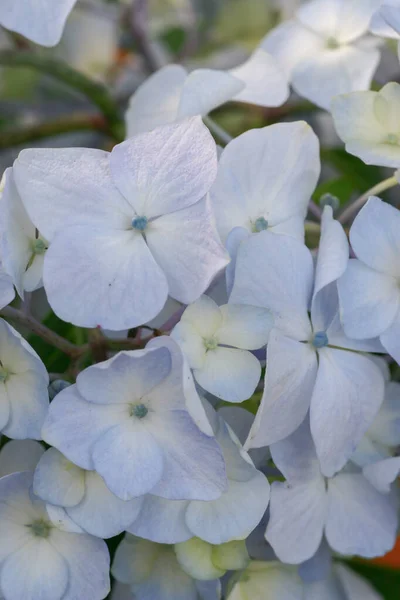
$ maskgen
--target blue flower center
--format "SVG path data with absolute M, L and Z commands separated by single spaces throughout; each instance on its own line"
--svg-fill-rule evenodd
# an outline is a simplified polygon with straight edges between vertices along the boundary
M 218 347 L 218 339 L 214 337 L 209 337 L 211 338 L 203 338 L 203 342 L 205 347 L 207 351 L 212 351 L 217 349 Z
M 329 342 L 327 334 L 323 331 L 320 331 L 315 333 L 313 338 L 312 341 L 313 346 L 317 349 L 319 349 L 328 346 Z
M 147 228 L 148 222 L 148 221 L 147 217 L 143 216 L 138 216 L 132 219 L 132 227 L 137 230 L 141 232 L 142 232 Z
M 139 419 L 141 419 L 145 417 L 148 413 L 148 408 L 143 404 L 136 404 L 138 405 L 133 405 L 131 408 L 130 414 L 135 417 Z
M 263 217 L 258 217 L 254 223 L 254 228 L 253 226 L 254 232 L 260 232 L 266 230 L 267 230 L 269 225 L 267 220 Z
M 50 536 L 51 529 L 52 527 L 50 523 L 42 519 L 38 519 L 28 526 L 31 530 L 34 536 L 46 539 Z

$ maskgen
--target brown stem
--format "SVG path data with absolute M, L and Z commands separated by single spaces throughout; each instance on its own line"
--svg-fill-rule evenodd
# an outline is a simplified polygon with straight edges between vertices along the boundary
M 0 312 L 0 316 L 10 319 L 22 325 L 38 336 L 49 344 L 58 349 L 72 358 L 77 358 L 86 353 L 89 349 L 89 345 L 78 346 L 65 339 L 42 324 L 33 317 L 15 308 L 9 306 L 4 308 Z

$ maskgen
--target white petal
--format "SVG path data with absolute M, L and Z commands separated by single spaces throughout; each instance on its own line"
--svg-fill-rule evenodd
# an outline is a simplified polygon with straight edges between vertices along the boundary
M 156 486 L 151 490 L 152 494 L 175 500 L 192 499 L 209 501 L 220 497 L 227 484 L 225 466 L 221 450 L 215 439 L 202 433 L 189 414 L 185 411 L 172 410 L 155 412 L 151 414 L 151 422 L 149 429 L 159 445 L 162 449 L 164 460 L 164 467 L 162 477 Z
M 395 542 L 397 529 L 397 516 L 394 504 L 390 497 L 381 494 L 360 474 L 341 474 L 330 480 L 328 488 L 328 497 L 329 501 L 326 526 L 326 537 L 333 550 L 345 555 L 357 555 L 369 558 L 383 555 L 393 548 Z
M 229 300 L 229 304 L 247 304 L 267 308 L 272 311 L 275 321 L 275 327 L 291 337 L 301 340 L 308 340 L 311 334 L 311 328 L 308 312 L 313 282 L 314 270 L 312 258 L 308 249 L 298 241 L 287 236 L 278 236 L 267 231 L 251 237 L 240 245 L 238 253 L 234 286 Z
M 112 567 L 112 573 L 116 580 L 126 584 L 139 583 L 148 579 L 151 574 L 154 564 L 161 548 L 162 547 L 144 539 L 136 538 L 131 535 L 126 535 L 122 542 L 118 545 Z
M 143 324 L 158 314 L 166 302 L 168 294 L 167 282 L 162 271 L 155 261 L 142 236 L 130 230 L 111 233 L 82 226 L 67 228 L 63 233 L 58 235 L 47 252 L 44 268 L 44 283 L 50 305 L 59 317 L 78 326 L 91 327 L 99 326 L 117 331 Z
M 49 401 L 47 387 L 48 381 L 42 377 L 41 372 L 27 371 L 24 373 L 10 375 L 4 384 L 10 407 L 10 418 L 6 426 L 3 430 L 4 434 L 11 438 L 20 439 L 30 438 L 35 439 L 41 439 L 41 429 L 47 415 L 49 405 Z
M 218 578 L 225 574 L 225 569 L 220 569 L 214 565 L 213 558 L 213 547 L 209 544 L 197 538 L 192 539 L 177 545 L 174 548 L 178 562 L 184 571 L 194 579 L 201 580 L 210 580 Z
M 363 473 L 367 480 L 380 492 L 384 494 L 389 493 L 391 489 L 391 485 L 397 478 L 400 472 L 400 457 L 393 457 L 372 464 L 366 465 L 363 470 Z
M 207 352 L 203 366 L 201 368 L 195 369 L 193 373 L 196 380 L 204 389 L 218 398 L 231 402 L 241 402 L 251 397 L 255 390 L 259 382 L 261 375 L 261 366 L 259 360 L 252 354 L 248 351 L 231 348 L 218 347 L 217 349 Z
M 296 215 L 304 218 L 309 199 L 315 188 L 320 172 L 319 147 L 318 140 L 311 128 L 304 121 L 292 123 L 280 123 L 267 127 L 246 132 L 228 144 L 221 156 L 217 178 L 211 192 L 212 202 L 220 234 L 224 241 L 234 227 L 243 227 L 251 231 L 257 219 L 264 218 L 272 228 Z
M 371 197 L 366 204 L 358 214 L 351 228 L 350 235 L 350 241 L 357 258 L 369 267 L 379 272 L 396 277 L 400 277 L 399 257 L 400 253 L 400 211 L 376 197 Z
M 0 429 L 3 430 L 7 425 L 10 419 L 10 403 L 6 388 L 3 382 L 0 385 Z
M 309 344 L 300 343 L 282 335 L 275 328 L 271 333 L 267 354 L 267 366 L 265 386 L 261 403 L 246 444 L 247 448 L 262 447 L 277 442 L 285 438 L 298 428 L 304 419 L 308 410 L 317 372 L 317 357 L 315 352 Z
M 376 11 L 371 20 L 369 30 L 375 35 L 380 37 L 393 39 L 398 40 L 400 36 L 390 25 L 385 19 L 382 13 L 382 9 L 378 11 Z
M 130 525 L 127 529 L 127 531 L 142 538 L 150 540 L 154 542 L 166 544 L 173 544 L 185 541 L 193 537 L 193 533 L 188 529 L 185 518 L 187 508 L 189 504 L 189 501 L 167 500 L 150 494 L 145 496 L 139 516 Z
M 33 262 L 24 275 L 23 282 L 24 288 L 27 292 L 31 292 L 36 290 L 43 286 L 43 281 L 42 283 L 44 261 L 45 255 L 39 255 L 34 257 Z
M 275 59 L 261 48 L 256 50 L 246 62 L 230 71 L 233 76 L 245 83 L 245 88 L 234 97 L 235 101 L 248 103 L 261 106 L 273 107 L 282 105 L 289 98 L 289 88 L 287 80 L 280 69 Z
M 285 74 L 289 79 L 292 74 L 293 70 L 302 60 L 320 53 L 324 46 L 325 42 L 322 37 L 309 29 L 304 27 L 299 23 L 295 21 L 288 21 L 273 29 L 264 39 L 261 43 L 261 47 L 277 59 Z
M 152 75 L 138 88 L 129 101 L 129 107 L 125 116 L 128 138 L 140 133 L 149 131 L 159 126 L 174 122 L 177 118 L 178 110 L 182 89 L 187 76 L 186 70 L 181 65 L 167 65 Z
M 221 307 L 222 323 L 218 330 L 217 335 L 220 344 L 231 346 L 248 350 L 256 350 L 266 345 L 270 331 L 273 326 L 273 318 L 271 313 L 267 310 L 252 306 L 228 304 Z
M 184 304 L 188 304 L 198 299 L 201 294 L 205 292 L 215 277 L 221 272 L 228 262 L 228 256 L 219 239 L 214 224 L 213 214 L 208 199 L 205 198 L 193 206 L 156 219 L 151 225 L 146 236 L 149 247 L 153 254 L 155 259 L 162 269 L 167 279 L 169 292 L 172 297 Z
M 41 457 L 45 451 L 44 447 L 36 441 L 30 440 L 12 440 L 3 446 L 0 452 L 0 477 L 17 472 L 34 470 Z
M 20 196 L 16 188 L 12 169 L 10 168 L 5 173 L 6 182 L 2 196 L 2 210 L 3 212 L 1 224 L 1 251 L 2 263 L 6 271 L 12 278 L 21 297 L 23 296 L 24 288 L 24 279 L 28 264 L 32 256 L 32 245 L 35 238 L 35 228 L 33 224 L 30 220 L 25 210 Z
M 68 16 L 77 0 L 59 0 L 56 4 L 51 0 L 42 0 L 39 4 L 35 0 L 23 3 L 12 0 L 3 0 L 0 12 L 0 23 L 6 28 L 16 32 L 33 41 L 44 46 L 54 46 L 59 42 Z
M 114 147 L 110 160 L 111 173 L 114 183 L 139 216 L 145 216 L 149 219 L 191 206 L 207 194 L 215 178 L 217 169 L 217 159 L 215 142 L 199 116 L 174 124 L 160 127 L 150 132 L 140 134 Z
M 400 307 L 394 321 L 390 326 L 380 337 L 382 344 L 386 350 L 396 361 L 396 362 L 400 363 L 400 345 L 399 341 L 400 327 Z
M 270 507 L 270 518 L 266 532 L 266 539 L 272 546 L 279 559 L 290 564 L 299 564 L 312 557 L 317 550 L 322 540 L 326 511 L 326 499 L 325 484 L 322 477 L 310 482 L 293 486 L 283 483 L 276 482 L 272 484 Z
M 67 563 L 57 550 L 46 540 L 33 537 L 24 547 L 14 553 L 3 563 L 1 573 L 1 589 L 6 598 L 12 598 L 12 600 L 36 600 L 40 598 L 44 600 L 61 600 L 65 595 L 69 580 L 69 572 Z
M 269 503 L 269 485 L 265 476 L 255 469 L 253 478 L 245 482 L 236 482 L 230 479 L 228 490 L 219 499 L 212 502 L 199 502 L 193 501 L 189 504 L 186 514 L 186 524 L 194 535 L 212 544 L 222 544 L 234 540 L 241 540 L 247 538 L 261 520 Z
M 32 483 L 32 472 L 24 472 L 22 473 L 15 473 L 1 478 L 0 483 L 1 504 L 0 505 L 0 559 L 2 562 L 10 555 L 14 552 L 23 548 L 32 539 L 30 531 L 26 526 L 27 522 L 32 522 L 37 519 L 45 517 L 45 512 L 43 508 L 38 505 L 34 506 L 31 501 L 30 490 Z
M 89 402 L 97 404 L 128 404 L 138 401 L 166 379 L 170 375 L 172 368 L 172 362 L 171 355 L 168 349 L 165 347 L 152 350 L 145 350 L 140 353 L 131 352 L 121 352 L 108 360 L 89 367 L 78 375 L 76 384 L 78 392 Z
M 356 39 L 366 33 L 373 13 L 379 6 L 379 0 L 352 0 L 348 2 L 333 0 L 314 0 L 300 7 L 297 13 L 297 17 L 304 25 L 325 36 L 332 36 L 342 43 L 348 43 Z
M 15 296 L 14 284 L 12 278 L 3 270 L 0 265 L 0 309 L 6 306 L 11 303 Z
M 351 456 L 377 414 L 384 398 L 384 382 L 380 369 L 368 357 L 355 353 L 332 348 L 326 348 L 319 351 L 319 366 L 314 390 L 311 401 L 310 415 L 311 429 L 322 471 L 326 476 L 331 477 L 342 468 Z
M 0 359 L 4 368 L 11 373 L 16 375 L 23 374 L 27 371 L 31 371 L 41 376 L 47 385 L 48 383 L 48 375 L 45 367 L 39 356 L 22 336 L 4 320 L 0 318 Z
M 132 425 L 129 421 L 125 427 L 117 426 L 104 433 L 95 443 L 92 450 L 93 462 L 96 470 L 104 479 L 110 490 L 122 500 L 128 500 L 149 492 L 160 480 L 163 472 L 163 454 L 157 442 L 154 438 L 141 423 Z
M 199 115 L 204 116 L 216 108 L 231 100 L 244 89 L 245 84 L 233 73 L 209 69 L 196 69 L 189 74 L 183 86 L 178 111 L 178 116 L 180 119 Z
M 334 98 L 331 108 L 335 126 L 337 132 L 343 141 L 348 142 L 354 140 L 359 140 L 368 141 L 372 143 L 377 143 L 383 140 L 387 134 L 386 130 L 377 118 L 376 103 L 378 96 L 378 92 L 370 91 L 357 91 L 347 94 L 340 95 Z
M 106 543 L 102 540 L 86 534 L 80 534 L 57 532 L 53 532 L 56 534 L 52 538 L 52 543 L 64 558 L 68 564 L 69 572 L 69 584 L 65 595 L 61 600 L 79 600 L 83 598 L 94 600 L 103 600 L 107 595 L 110 590 L 110 580 L 109 576 L 110 560 L 108 549 Z
M 333 219 L 331 206 L 324 209 L 321 226 L 321 236 L 317 258 L 314 288 L 311 313 L 314 331 L 326 331 L 331 323 L 338 310 L 338 300 L 335 282 L 342 276 L 346 269 L 349 258 L 349 246 L 346 235 L 340 223 Z M 335 289 L 332 289 L 331 284 L 334 284 Z
M 288 437 L 281 441 L 271 445 L 270 449 L 273 460 L 276 465 L 290 484 L 298 484 L 317 479 L 321 477 L 320 468 L 313 440 L 311 436 L 309 420 L 305 419 L 298 429 Z
M 86 402 L 78 393 L 75 386 L 70 386 L 58 394 L 50 405 L 48 414 L 42 430 L 43 439 L 50 445 L 55 447 L 74 463 L 84 469 L 94 469 L 91 453 L 92 446 L 101 435 L 117 424 L 126 420 L 126 408 L 122 405 L 101 406 Z
M 130 223 L 129 217 L 131 210 L 128 204 L 115 187 L 110 176 L 109 153 L 95 149 L 69 148 L 65 149 L 39 149 L 23 150 L 14 164 L 13 172 L 17 188 L 22 198 L 26 209 L 32 221 L 46 239 L 52 242 L 55 232 L 64 230 L 67 225 L 87 223 L 92 226 L 101 226 L 120 229 Z
M 197 300 L 186 308 L 181 318 L 181 322 L 189 324 L 196 330 L 199 335 L 208 338 L 214 336 L 217 330 L 221 326 L 222 320 L 222 315 L 216 302 L 208 296 L 203 295 Z
M 123 501 L 116 497 L 107 487 L 103 480 L 96 472 L 85 472 L 85 491 L 84 496 L 81 502 L 67 510 L 68 515 L 81 527 L 86 531 L 92 535 L 103 538 L 109 538 L 121 534 L 136 519 L 140 511 L 144 498 L 142 497 L 127 501 Z
M 341 310 L 341 318 L 346 335 L 351 338 L 360 339 L 367 339 L 377 337 L 388 329 L 395 319 L 400 305 L 400 294 L 397 281 L 394 277 L 380 273 L 364 265 L 361 261 L 352 259 L 348 263 L 347 270 L 338 282 L 338 287 Z
M 230 261 L 225 270 L 225 287 L 224 291 L 227 293 L 228 299 L 231 294 L 234 282 L 236 267 L 237 254 L 241 243 L 253 234 L 243 227 L 234 227 L 227 237 L 225 242 L 225 246 L 230 256 Z
M 155 599 L 164 600 L 197 600 L 198 596 L 194 580 L 183 571 L 177 561 L 173 548 L 163 548 L 157 557 L 151 577 L 142 583 L 134 584 L 132 588 L 134 595 L 142 600 L 151 600 Z
M 341 8 L 343 4 L 342 0 L 313 0 L 299 7 L 295 17 L 300 21 L 302 25 L 316 32 L 325 37 L 333 36 L 335 34 L 340 15 Z
M 175 340 L 176 340 L 180 347 L 190 368 L 195 369 L 202 368 L 204 364 L 206 353 L 206 349 L 203 338 L 190 323 L 181 321 L 175 326 L 170 335 Z
M 400 33 L 400 20 L 398 6 L 397 2 L 394 0 L 389 1 L 385 0 L 387 1 L 383 1 L 380 11 L 385 21 L 398 33 Z
M 194 421 L 201 431 L 209 436 L 214 435 L 202 402 L 196 390 L 195 384 L 189 368 L 177 343 L 169 336 L 161 336 L 150 340 L 146 348 L 151 348 L 168 347 L 171 354 L 172 362 L 172 369 L 168 378 L 163 381 L 161 385 L 155 387 L 148 396 L 149 401 L 154 409 L 166 410 L 165 399 L 168 395 L 168 405 L 169 409 L 183 409 L 187 410 Z
M 374 49 L 366 50 L 352 46 L 343 46 L 334 50 L 325 50 L 316 54 L 297 65 L 293 73 L 292 84 L 297 93 L 323 108 L 329 111 L 333 97 L 346 93 L 359 90 L 369 89 L 374 74 L 378 66 L 380 58 L 380 52 Z
M 287 565 L 283 565 L 277 561 L 265 562 L 252 561 L 247 569 L 243 573 L 243 578 L 237 582 L 229 596 L 229 600 L 244 600 L 260 598 L 264 600 L 298 600 L 303 597 L 303 583 L 297 573 L 297 569 Z M 319 597 L 318 600 L 324 600 Z
M 46 510 L 47 516 L 50 520 L 53 525 L 57 530 L 68 533 L 84 533 L 84 530 L 75 523 L 68 515 L 65 508 L 60 507 L 49 504 L 46 504 Z
M 52 504 L 65 507 L 73 506 L 77 504 L 82 500 L 85 490 L 85 472 L 65 458 L 59 451 L 54 448 L 49 448 L 39 462 L 35 471 L 33 485 L 33 489 L 35 494 L 45 501 Z

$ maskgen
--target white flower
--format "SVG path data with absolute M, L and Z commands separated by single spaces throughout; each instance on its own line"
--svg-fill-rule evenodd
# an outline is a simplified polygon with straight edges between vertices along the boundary
M 320 581 L 306 583 L 300 578 L 295 567 L 276 562 L 270 562 L 252 561 L 246 570 L 242 572 L 229 595 L 227 600 L 278 600 L 383 600 L 380 594 L 375 591 L 370 584 L 343 564 L 334 565 L 330 574 Z
M 135 598 L 139 600 L 218 600 L 220 596 L 220 585 L 218 581 L 196 581 L 186 573 L 178 562 L 173 546 L 158 544 L 137 538 L 127 534 L 117 549 L 112 568 L 112 574 L 118 581 L 130 585 Z
M 376 46 L 380 40 L 367 35 L 370 20 L 380 0 L 312 0 L 299 7 L 295 19 L 281 24 L 265 37 L 261 45 L 267 52 L 274 56 L 290 80 L 297 93 L 329 111 L 332 98 L 340 94 L 369 88 L 380 59 L 380 53 Z
M 103 477 L 108 488 L 123 501 L 148 493 L 178 500 L 188 499 L 211 500 L 220 497 L 227 484 L 222 454 L 209 426 L 208 435 L 198 427 L 188 411 L 189 397 L 183 381 L 191 378 L 190 373 L 186 373 L 178 346 L 169 338 L 157 338 L 143 351 L 122 352 L 105 362 L 90 367 L 79 374 L 76 384 L 59 393 L 51 404 L 49 414 L 43 428 L 44 439 L 63 453 L 69 460 L 86 470 L 95 470 Z M 200 401 L 197 396 L 198 406 L 194 408 L 199 412 Z
M 400 269 L 399 265 L 400 249 L 400 212 L 395 208 L 375 197 L 371 197 L 355 219 L 350 231 L 350 241 L 357 259 L 350 260 L 346 271 L 338 282 L 341 310 L 341 317 L 346 334 L 356 340 L 360 340 L 378 336 L 385 349 L 396 361 L 400 363 Z
M 337 132 L 346 145 L 347 152 L 359 157 L 367 164 L 398 168 L 400 167 L 400 118 L 398 112 L 398 105 L 400 101 L 400 85 L 391 81 L 378 92 L 369 91 L 355 92 L 335 98 L 332 103 L 332 112 Z
M 73 148 L 56 150 L 39 149 L 23 151 L 14 166 L 15 180 L 27 211 L 35 225 L 51 243 L 45 257 L 43 278 L 50 305 L 59 317 L 80 326 L 91 327 L 99 325 L 107 329 L 121 330 L 142 324 L 154 318 L 162 309 L 169 295 L 186 304 L 197 299 L 227 262 L 227 257 L 216 233 L 207 195 L 216 175 L 217 163 L 215 143 L 199 117 L 143 134 L 114 147 L 111 154 L 98 150 Z
M 26 439 L 28 440 L 11 440 L 4 445 L 0 452 L 0 478 L 13 473 L 34 470 L 39 460 L 45 451 L 43 445 L 36 441 Z
M 271 331 L 267 351 L 267 367 L 264 393 L 259 410 L 247 442 L 247 447 L 260 447 L 282 440 L 296 429 L 304 419 L 310 407 L 311 429 L 323 473 L 330 477 L 344 466 L 375 417 L 383 401 L 384 379 L 379 367 L 363 354 L 364 350 L 383 351 L 377 340 L 358 342 L 346 338 L 340 325 L 338 297 L 336 283 L 347 267 L 348 259 L 348 244 L 346 236 L 340 224 L 332 218 L 332 208 L 326 207 L 323 214 L 321 241 L 315 271 L 311 253 L 306 247 L 291 237 L 274 235 L 267 231 L 252 237 L 239 247 L 234 286 L 229 302 L 248 304 L 269 308 L 275 317 L 275 328 Z M 308 314 L 311 305 L 311 320 Z
M 16 32 L 33 41 L 38 44 L 45 46 L 55 46 L 60 40 L 65 23 L 69 14 L 77 0 L 41 0 L 39 3 L 38 0 L 2 0 L 0 8 L 0 24 L 6 28 Z
M 16 187 L 12 167 L 5 172 L 5 184 L 1 201 L 1 219 L 0 224 L 1 240 L 0 244 L 3 267 L 14 283 L 20 296 L 24 296 L 24 290 L 30 292 L 42 286 L 42 278 L 44 257 L 48 247 L 48 243 L 35 227 L 29 218 Z
M 266 539 L 272 546 L 279 559 L 290 564 L 298 564 L 311 558 L 319 548 L 324 535 L 333 551 L 346 555 L 357 555 L 367 557 L 382 556 L 392 548 L 396 539 L 398 521 L 396 504 L 391 496 L 379 493 L 360 472 L 345 469 L 331 478 L 322 476 L 307 420 L 297 431 L 284 441 L 271 445 L 271 454 L 274 462 L 286 479 L 286 483 L 274 482 L 271 489 L 270 518 L 266 532 Z
M 0 480 L 0 557 L 1 561 L 0 576 L 0 590 L 6 600 L 73 600 L 79 598 L 87 598 L 93 600 L 103 600 L 110 590 L 109 575 L 109 556 L 107 547 L 104 541 L 85 534 L 79 534 L 59 530 L 49 518 L 45 505 L 31 494 L 32 473 L 25 472 L 10 475 Z
M 56 506 L 65 508 L 66 515 L 87 533 L 103 538 L 113 537 L 125 531 L 139 514 L 143 501 L 143 497 L 133 499 L 128 501 L 124 501 L 115 496 L 107 487 L 102 478 L 94 471 L 86 471 L 70 462 L 56 448 L 50 448 L 40 460 L 34 473 L 33 490 L 36 495 L 46 502 Z
M 47 414 L 49 402 L 47 387 L 48 383 L 48 374 L 40 358 L 27 342 L 9 325 L 0 318 L 0 430 L 5 435 L 11 438 L 20 439 L 30 438 L 41 439 L 41 428 Z
M 179 344 L 196 380 L 204 389 L 217 397 L 230 402 L 241 402 L 252 396 L 259 382 L 261 374 L 261 366 L 259 360 L 248 350 L 256 350 L 266 345 L 273 322 L 272 314 L 267 310 L 251 306 L 227 304 L 220 307 L 209 296 L 203 296 L 184 311 L 180 321 L 170 334 Z
M 309 201 L 317 183 L 320 173 L 319 142 L 311 128 L 304 121 L 291 123 L 280 123 L 267 127 L 246 132 L 228 144 L 220 158 L 217 177 L 211 191 L 211 198 L 221 239 L 225 242 L 234 228 L 240 227 L 251 233 L 267 230 L 290 235 L 304 241 L 304 222 Z
M 145 497 L 139 516 L 128 529 L 129 533 L 160 543 L 178 543 L 197 537 L 211 544 L 222 544 L 235 540 L 244 540 L 260 522 L 267 508 L 269 500 L 269 484 L 265 476 L 254 467 L 247 454 L 241 448 L 239 444 L 233 441 L 223 420 L 220 418 L 215 420 L 216 438 L 222 449 L 226 465 L 228 480 L 228 488 L 219 499 L 212 501 L 171 501 L 149 495 Z
M 197 69 L 189 74 L 184 67 L 177 65 L 169 65 L 161 69 L 146 80 L 132 96 L 126 116 L 126 123 L 129 137 L 145 131 L 192 116 L 205 116 L 215 108 L 231 100 L 265 106 L 279 106 L 287 100 L 289 91 L 286 79 L 270 55 L 260 48 L 242 65 L 230 71 L 222 71 L 210 69 Z

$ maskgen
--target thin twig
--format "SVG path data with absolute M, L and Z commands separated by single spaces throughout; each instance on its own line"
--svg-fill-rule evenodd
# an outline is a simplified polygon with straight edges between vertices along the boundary
M 131 5 L 130 20 L 131 30 L 137 47 L 144 60 L 147 69 L 150 74 L 158 70 L 162 65 L 157 54 L 154 49 L 149 35 L 148 18 L 148 5 L 147 0 L 133 0 Z
M 363 194 L 353 202 L 346 207 L 340 215 L 338 219 L 343 225 L 352 219 L 353 215 L 359 211 L 367 201 L 369 197 L 379 194 L 399 184 L 398 180 L 394 175 L 376 185 Z
M 107 123 L 109 131 L 118 142 L 124 140 L 124 123 L 119 113 L 118 107 L 109 93 L 106 87 L 99 83 L 93 81 L 81 73 L 75 70 L 62 61 L 35 53 L 23 51 L 0 51 L 0 65 L 10 67 L 32 68 L 47 75 L 51 76 L 67 85 L 76 91 L 86 96 L 93 104 L 99 108 Z
M 72 343 L 51 330 L 38 321 L 31 315 L 26 315 L 23 311 L 10 307 L 5 307 L 0 312 L 0 316 L 16 322 L 25 327 L 29 330 L 54 347 L 58 349 L 72 358 L 76 358 L 86 353 L 89 349 L 89 345 L 78 346 Z
M 109 134 L 106 120 L 100 115 L 80 113 L 71 116 L 59 118 L 25 127 L 21 128 L 9 129 L 3 130 L 0 139 L 0 149 L 4 149 L 20 145 L 25 145 L 29 143 L 66 133 L 81 131 L 98 131 Z
M 320 221 L 322 216 L 322 211 L 320 207 L 312 200 L 310 200 L 308 207 L 309 212 L 314 216 Z

